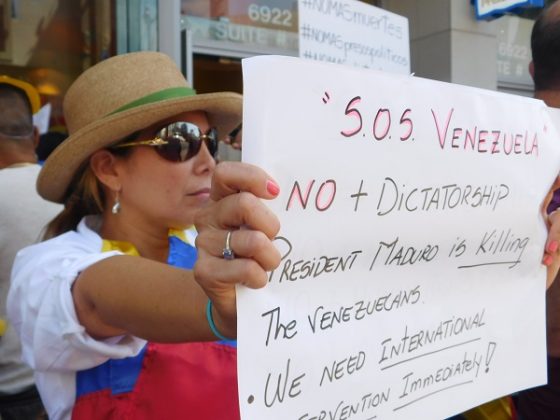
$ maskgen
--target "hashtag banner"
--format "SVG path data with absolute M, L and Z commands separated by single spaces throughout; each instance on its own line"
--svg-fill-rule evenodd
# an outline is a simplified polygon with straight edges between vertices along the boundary
M 317 0 L 299 0 L 299 54 L 302 58 L 407 74 L 410 70 L 409 35 L 408 22 L 406 18 L 356 0 L 331 1 Z

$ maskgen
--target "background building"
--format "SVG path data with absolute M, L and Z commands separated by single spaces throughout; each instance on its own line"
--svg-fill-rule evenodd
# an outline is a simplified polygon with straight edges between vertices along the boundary
M 43 102 L 52 104 L 51 129 L 64 130 L 61 103 L 64 93 L 75 78 L 88 67 L 107 57 L 131 51 L 146 50 L 161 50 L 174 58 L 200 93 L 221 90 L 242 91 L 241 58 L 262 54 L 298 55 L 297 0 L 0 0 L 0 72 L 29 81 L 38 87 Z M 409 22 L 412 71 L 418 76 L 532 96 L 532 82 L 527 69 L 530 58 L 529 38 L 533 20 L 538 11 L 534 9 L 488 21 L 476 20 L 474 6 L 470 0 L 370 0 L 365 2 L 407 17 Z

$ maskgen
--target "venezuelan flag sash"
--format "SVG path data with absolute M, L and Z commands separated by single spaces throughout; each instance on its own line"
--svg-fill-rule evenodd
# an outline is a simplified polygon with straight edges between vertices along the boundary
M 166 344 L 149 342 L 137 356 L 123 359 L 112 359 L 96 367 L 77 373 L 76 380 L 77 388 L 76 401 L 71 418 L 77 420 L 112 419 L 131 419 L 138 420 L 159 419 L 236 420 L 240 418 L 238 403 L 236 353 L 235 341 L 227 342 L 213 342 Z M 197 258 L 196 249 L 189 242 L 184 232 L 172 231 L 169 238 L 168 264 L 191 270 Z M 113 241 L 103 241 L 103 251 L 118 249 L 128 255 L 140 255 L 131 244 Z

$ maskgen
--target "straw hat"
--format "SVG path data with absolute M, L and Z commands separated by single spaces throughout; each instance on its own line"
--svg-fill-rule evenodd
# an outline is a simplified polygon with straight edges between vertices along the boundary
M 28 98 L 31 108 L 32 114 L 34 114 L 40 109 L 41 103 L 39 93 L 35 87 L 28 83 L 21 80 L 17 79 L 4 75 L 0 75 L 0 84 L 7 84 L 22 90 Z
M 42 197 L 48 200 L 61 203 L 66 199 L 67 190 L 76 172 L 92 153 L 115 143 L 133 133 L 160 121 L 184 112 L 199 110 L 206 111 L 210 124 L 218 129 L 219 136 L 224 137 L 241 122 L 242 96 L 236 93 L 227 92 L 196 95 L 174 63 L 167 55 L 155 52 L 139 52 L 112 57 L 90 68 L 75 81 L 66 94 L 63 105 L 69 136 L 47 159 L 38 177 L 37 190 Z

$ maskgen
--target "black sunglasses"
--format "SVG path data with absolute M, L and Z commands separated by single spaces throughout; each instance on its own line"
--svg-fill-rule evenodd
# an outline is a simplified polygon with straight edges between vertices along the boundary
M 174 162 L 183 162 L 197 155 L 200 150 L 203 140 L 210 154 L 215 157 L 218 147 L 218 141 L 217 130 L 214 128 L 210 128 L 207 133 L 202 133 L 201 129 L 195 124 L 188 122 L 174 122 L 159 130 L 155 138 L 150 140 L 134 141 L 118 144 L 112 147 L 113 149 L 138 146 L 149 146 L 154 147 L 157 153 L 166 160 Z

